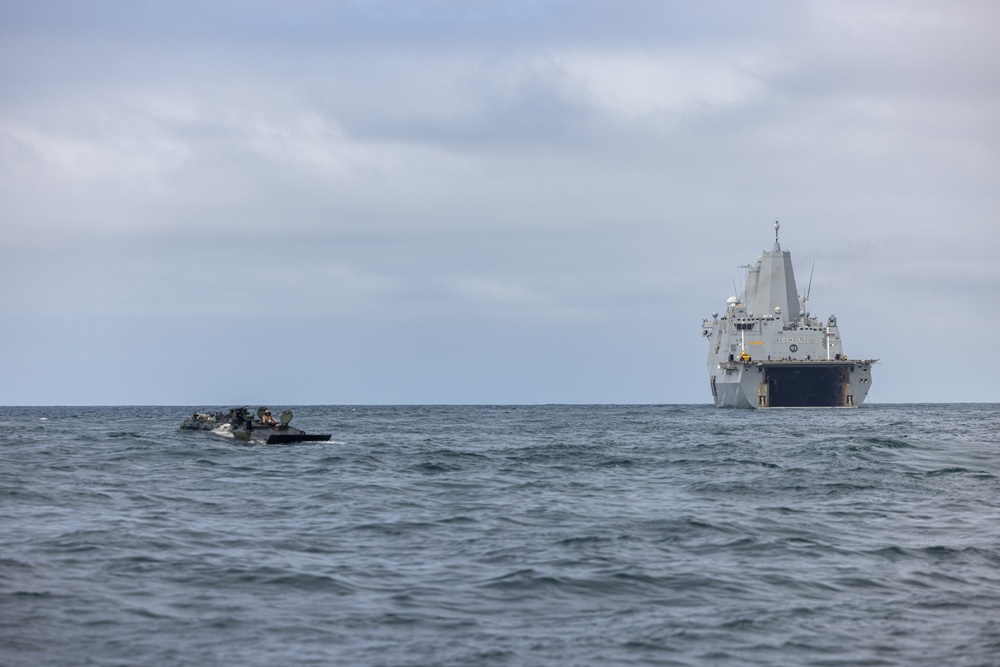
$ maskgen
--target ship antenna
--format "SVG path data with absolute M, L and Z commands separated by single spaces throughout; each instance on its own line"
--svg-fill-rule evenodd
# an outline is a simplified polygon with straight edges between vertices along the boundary
M 804 301 L 808 301 L 811 293 L 811 287 L 815 266 L 815 260 L 813 260 L 809 281 L 804 299 Z

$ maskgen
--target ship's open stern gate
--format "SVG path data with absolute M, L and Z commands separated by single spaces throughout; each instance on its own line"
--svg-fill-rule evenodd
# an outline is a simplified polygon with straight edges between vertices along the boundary
M 753 373 L 755 366 L 759 379 L 756 395 L 758 408 L 801 407 L 854 407 L 863 401 L 864 396 L 854 397 L 860 382 L 867 384 L 872 361 L 844 360 L 811 360 L 805 361 L 780 360 L 776 361 L 761 361 L 748 364 L 743 373 Z

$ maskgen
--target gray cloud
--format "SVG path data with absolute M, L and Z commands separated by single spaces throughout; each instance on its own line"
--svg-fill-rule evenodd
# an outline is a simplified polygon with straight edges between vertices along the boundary
M 998 278 L 998 48 L 988 31 L 1000 14 L 991 3 L 772 3 L 534 2 L 473 5 L 451 2 L 121 4 L 15 3 L 0 8 L 3 68 L 0 74 L 0 218 L 9 254 L 1 266 L 3 363 L 13 379 L 0 394 L 3 403 L 226 402 L 249 382 L 274 400 L 317 402 L 707 402 L 699 319 L 722 306 L 738 270 L 769 244 L 773 218 L 783 219 L 783 245 L 792 250 L 802 284 L 815 258 L 814 307 L 839 315 L 851 353 L 882 358 L 873 401 L 998 400 L 996 390 L 968 370 L 979 364 L 975 348 L 955 350 L 955 323 L 975 315 L 988 331 L 999 323 L 988 307 Z M 209 389 L 176 370 L 178 360 L 279 351 L 307 371 L 214 379 Z M 907 360 L 930 355 L 954 358 L 931 387 Z M 918 317 L 921 331 L 901 334 L 900 323 Z

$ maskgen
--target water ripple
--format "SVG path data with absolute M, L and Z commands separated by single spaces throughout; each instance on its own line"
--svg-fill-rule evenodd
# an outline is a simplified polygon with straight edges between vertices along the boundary
M 0 485 L 0 664 L 259 665 L 701 665 L 705 664 L 990 665 L 1000 651 L 1000 460 L 996 455 L 996 406 L 866 406 L 854 411 L 731 412 L 702 406 L 320 406 L 295 409 L 306 431 L 334 432 L 336 443 L 253 448 L 207 434 L 177 431 L 192 408 L 0 408 L 4 463 Z

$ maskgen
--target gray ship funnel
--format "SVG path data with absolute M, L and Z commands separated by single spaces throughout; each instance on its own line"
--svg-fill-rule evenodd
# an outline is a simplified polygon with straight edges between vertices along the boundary
M 773 248 L 770 252 L 765 251 L 758 259 L 755 265 L 747 271 L 746 305 L 748 310 L 760 316 L 778 312 L 788 322 L 798 322 L 801 307 L 795 282 L 790 253 L 780 249 L 778 238 L 779 223 L 775 222 L 775 240 Z

